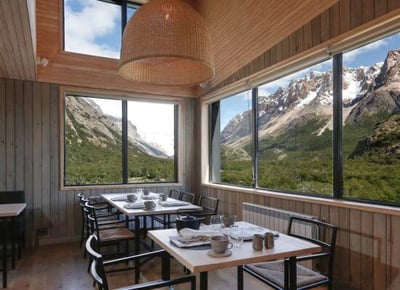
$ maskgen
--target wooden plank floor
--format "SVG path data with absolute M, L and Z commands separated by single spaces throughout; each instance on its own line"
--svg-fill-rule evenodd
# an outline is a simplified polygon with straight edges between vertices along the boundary
M 9 284 L 7 289 L 12 290 L 93 290 L 92 281 L 87 271 L 88 259 L 84 260 L 82 254 L 82 249 L 80 249 L 78 243 L 69 243 L 49 246 L 42 246 L 37 248 L 24 250 L 23 257 L 17 264 L 16 269 L 9 271 Z M 236 268 L 230 268 L 209 273 L 209 290 L 215 290 L 236 289 Z M 110 275 L 110 280 L 111 288 L 121 287 L 131 284 L 133 280 L 133 272 L 125 272 Z M 155 259 L 146 263 L 142 266 L 143 280 L 148 280 L 153 278 L 160 273 L 160 260 Z M 271 289 L 245 273 L 245 290 L 260 289 Z M 172 258 L 172 276 L 182 275 L 183 267 Z M 179 287 L 173 289 L 188 289 L 188 286 L 183 285 Z

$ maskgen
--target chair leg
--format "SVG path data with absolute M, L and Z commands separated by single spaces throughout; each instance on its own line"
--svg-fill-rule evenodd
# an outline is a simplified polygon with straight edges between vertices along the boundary
M 84 231 L 84 227 L 82 225 L 81 231 L 80 246 L 80 248 L 82 248 L 84 240 L 84 235 L 85 235 Z

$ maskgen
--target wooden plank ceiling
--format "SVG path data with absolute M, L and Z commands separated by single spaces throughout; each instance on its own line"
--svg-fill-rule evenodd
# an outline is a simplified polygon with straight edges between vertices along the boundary
M 36 31 L 29 27 L 29 22 L 26 18 L 29 4 L 24 1 L 35 2 L 28 0 L 1 0 L 0 21 L 6 21 L 7 27 L 13 24 L 13 30 L 0 28 L 1 35 L 0 46 L 11 42 L 11 47 L 0 54 L 0 77 L 6 77 L 20 79 L 31 79 L 35 69 L 31 67 L 35 62 L 34 46 L 29 47 L 25 37 L 29 32 L 32 39 L 37 38 L 37 57 L 48 59 L 49 63 L 45 66 L 38 65 L 36 69 L 36 80 L 46 82 L 100 89 L 190 97 L 196 96 L 197 87 L 160 87 L 131 83 L 121 78 L 117 73 L 118 60 L 109 59 L 64 52 L 62 48 L 62 0 L 36 0 Z M 212 87 L 225 79 L 255 58 L 303 25 L 332 6 L 337 0 L 267 0 L 187 0 L 206 19 L 210 29 L 215 57 L 216 75 L 208 84 Z M 23 65 L 17 72 L 14 68 Z
M 26 0 L 0 0 L 0 77 L 15 79 L 34 80 L 36 72 L 35 57 L 36 44 L 35 43 L 35 37 L 34 16 L 35 14 L 34 1 Z

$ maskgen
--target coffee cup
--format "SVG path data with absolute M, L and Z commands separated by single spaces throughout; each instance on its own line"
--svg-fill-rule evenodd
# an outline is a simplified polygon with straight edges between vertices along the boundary
M 159 195 L 161 201 L 166 201 L 168 198 L 167 194 L 163 193 Z
M 131 203 L 136 202 L 137 198 L 138 197 L 134 194 L 128 194 L 127 197 L 127 201 Z
M 147 195 L 145 196 L 149 195 L 150 192 L 149 189 L 143 189 L 143 195 Z
M 145 201 L 144 202 L 144 207 L 146 210 L 150 210 L 155 208 L 156 207 L 156 203 L 152 200 L 147 200 Z
M 211 247 L 215 254 L 224 254 L 227 249 L 231 249 L 233 246 L 232 242 L 230 242 L 228 237 L 224 236 L 218 236 L 212 236 L 211 239 Z

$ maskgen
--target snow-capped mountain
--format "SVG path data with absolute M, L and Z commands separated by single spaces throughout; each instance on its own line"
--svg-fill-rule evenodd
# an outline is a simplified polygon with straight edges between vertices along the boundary
M 332 106 L 333 102 L 332 71 L 322 72 L 308 72 L 304 77 L 292 80 L 287 87 L 280 87 L 272 94 L 265 96 L 259 96 L 258 110 L 259 138 L 261 139 L 265 136 L 276 136 L 296 126 L 297 128 L 311 121 L 315 123 L 322 124 L 316 134 L 321 134 L 326 130 L 332 130 Z M 380 63 L 367 67 L 359 67 L 355 68 L 345 67 L 343 73 L 343 120 L 345 124 L 361 122 L 365 117 L 382 112 L 390 114 L 400 111 L 400 50 L 389 52 L 384 63 Z M 246 111 L 232 119 L 223 130 L 221 136 L 221 143 L 232 146 L 243 147 L 248 139 L 249 133 L 250 112 Z

